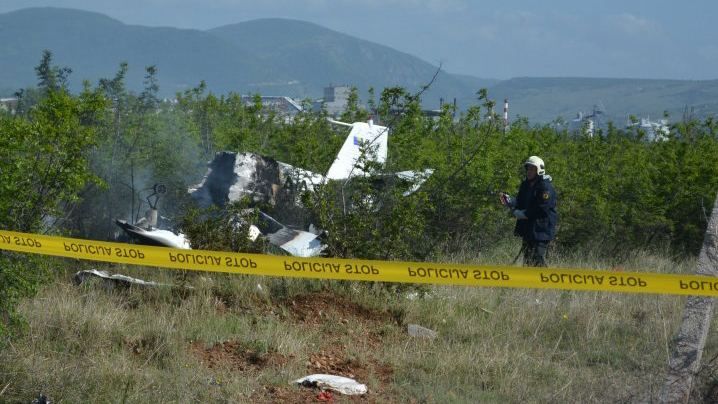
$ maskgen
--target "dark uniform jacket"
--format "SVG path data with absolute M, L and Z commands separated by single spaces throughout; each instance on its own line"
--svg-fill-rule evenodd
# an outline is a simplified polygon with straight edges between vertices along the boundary
M 556 194 L 550 179 L 544 179 L 543 176 L 539 176 L 532 187 L 528 180 L 524 180 L 520 186 L 518 195 L 516 201 L 516 209 L 524 210 L 528 219 L 524 220 L 517 220 L 514 235 L 521 236 L 524 240 L 535 241 L 546 241 L 554 239 L 558 217 L 556 210 Z

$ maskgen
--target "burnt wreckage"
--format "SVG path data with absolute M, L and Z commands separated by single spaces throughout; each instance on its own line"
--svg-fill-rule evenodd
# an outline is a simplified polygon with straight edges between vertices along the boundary
M 270 243 L 295 256 L 307 257 L 321 254 L 325 247 L 321 242 L 322 232 L 310 225 L 305 228 L 306 212 L 299 200 L 301 193 L 314 191 L 317 186 L 332 180 L 344 180 L 365 174 L 357 165 L 366 149 L 372 149 L 369 158 L 379 163 L 385 163 L 387 154 L 388 127 L 374 125 L 372 121 L 349 124 L 331 120 L 335 124 L 351 127 L 351 130 L 326 175 L 322 175 L 253 153 L 220 151 L 208 165 L 208 171 L 201 182 L 188 190 L 195 201 L 202 207 L 216 206 L 223 207 L 229 203 L 245 200 L 256 206 L 272 206 L 278 220 L 261 211 L 257 225 L 250 228 L 250 238 L 261 232 Z M 431 175 L 432 169 L 419 172 L 407 171 L 389 174 L 408 184 L 405 196 L 415 191 Z M 135 231 L 135 237 L 148 235 Z M 123 229 L 127 230 L 130 225 L 124 224 Z M 148 240 L 137 240 L 144 244 Z

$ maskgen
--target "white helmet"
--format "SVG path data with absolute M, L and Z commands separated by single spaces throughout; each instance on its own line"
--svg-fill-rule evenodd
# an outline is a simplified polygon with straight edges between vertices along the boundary
M 524 163 L 525 168 L 529 165 L 535 166 L 537 169 L 537 173 L 540 177 L 541 176 L 545 174 L 545 165 L 543 160 L 537 156 L 530 156 Z

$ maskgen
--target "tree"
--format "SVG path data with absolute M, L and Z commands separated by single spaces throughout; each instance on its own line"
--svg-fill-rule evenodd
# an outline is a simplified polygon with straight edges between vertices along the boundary
M 78 193 L 90 182 L 97 181 L 97 177 L 91 172 L 88 157 L 90 147 L 95 143 L 96 135 L 94 124 L 105 106 L 104 99 L 99 92 L 86 89 L 78 96 L 71 95 L 63 85 L 54 85 L 47 72 L 58 72 L 50 63 L 50 54 L 45 52 L 41 65 L 37 70 L 41 82 L 45 85 L 43 98 L 23 117 L 0 117 L 0 212 L 0 228 L 24 232 L 53 232 L 65 217 L 68 207 L 78 199 Z M 33 292 L 42 278 L 40 269 L 42 265 L 41 259 L 27 257 L 0 251 L 0 320 L 0 334 L 5 325 L 14 318 L 12 308 L 19 298 Z
M 35 67 L 36 74 L 38 78 L 38 86 L 41 91 L 47 94 L 49 92 L 67 88 L 67 80 L 72 71 L 69 67 L 62 67 L 62 68 L 52 65 L 52 52 L 48 50 L 44 50 L 40 64 Z
M 356 87 L 351 87 L 349 95 L 347 99 L 347 105 L 344 111 L 340 117 L 340 120 L 347 122 L 351 122 L 364 121 L 368 119 L 369 113 L 364 109 L 360 105 L 359 100 L 358 91 Z

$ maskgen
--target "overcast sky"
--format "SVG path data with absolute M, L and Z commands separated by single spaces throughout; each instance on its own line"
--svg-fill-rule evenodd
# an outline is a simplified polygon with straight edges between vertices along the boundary
M 706 79 L 718 79 L 718 0 L 693 0 L 686 2 L 659 0 L 592 0 L 511 0 L 487 2 L 480 0 L 151 0 L 0 0 L 0 13 L 28 7 L 47 6 L 75 8 L 99 12 L 128 24 L 204 29 L 260 18 L 279 17 L 310 21 L 341 32 L 386 45 L 417 56 L 435 65 L 441 63 L 448 72 L 500 79 L 522 76 L 558 76 Z

